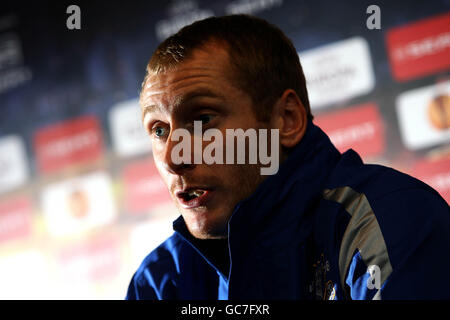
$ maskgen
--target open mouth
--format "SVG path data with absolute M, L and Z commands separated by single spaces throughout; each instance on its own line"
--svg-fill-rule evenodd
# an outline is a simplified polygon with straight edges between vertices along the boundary
M 193 191 L 185 192 L 184 192 L 179 195 L 183 200 L 187 202 L 188 201 L 192 200 L 199 197 L 203 195 L 206 191 L 202 190 L 191 190 Z
M 193 188 L 186 191 L 181 191 L 176 194 L 178 198 L 181 205 L 186 208 L 193 208 L 206 205 L 207 202 L 211 196 L 212 192 L 212 190 L 200 189 L 195 189 Z

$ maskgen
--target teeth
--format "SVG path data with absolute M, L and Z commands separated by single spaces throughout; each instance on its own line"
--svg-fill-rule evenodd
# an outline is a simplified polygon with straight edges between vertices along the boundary
M 199 190 L 195 190 L 191 191 L 187 194 L 192 197 L 194 196 L 197 197 L 201 196 L 204 192 Z

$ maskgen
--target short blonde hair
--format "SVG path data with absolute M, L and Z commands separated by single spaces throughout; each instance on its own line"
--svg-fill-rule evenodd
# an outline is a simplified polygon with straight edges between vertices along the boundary
M 255 108 L 255 114 L 262 120 L 266 120 L 270 117 L 273 105 L 286 89 L 292 89 L 297 93 L 307 112 L 308 118 L 312 119 L 305 78 L 296 49 L 289 38 L 277 27 L 262 19 L 247 15 L 229 15 L 231 16 L 213 17 L 198 21 L 183 28 L 178 32 L 168 38 L 159 45 L 153 54 L 147 66 L 147 73 L 143 83 L 144 85 L 149 74 L 164 72 L 188 59 L 193 50 L 206 45 L 211 41 L 217 41 L 224 44 L 229 54 L 234 79 L 237 86 L 248 93 L 251 97 Z

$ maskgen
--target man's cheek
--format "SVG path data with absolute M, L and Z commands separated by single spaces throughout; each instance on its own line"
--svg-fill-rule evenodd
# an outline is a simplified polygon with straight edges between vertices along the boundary
M 164 175 L 163 165 L 161 160 L 157 153 L 156 153 L 154 149 L 153 154 L 153 161 L 158 172 L 161 177 L 164 177 L 165 173 Z
M 169 175 L 166 170 L 163 169 L 163 166 L 161 162 L 156 160 L 155 156 L 154 159 L 154 163 L 157 171 L 160 177 L 163 181 L 165 185 L 168 189 L 169 193 L 170 193 L 172 198 L 174 198 L 174 197 L 171 192 L 170 187 Z

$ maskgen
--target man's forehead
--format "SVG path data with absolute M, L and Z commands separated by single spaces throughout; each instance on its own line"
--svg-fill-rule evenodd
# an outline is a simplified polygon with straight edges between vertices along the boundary
M 191 57 L 191 58 L 170 69 L 160 73 L 150 72 L 147 77 L 142 89 L 140 98 L 141 106 L 145 106 L 155 102 L 152 100 L 163 100 L 167 103 L 171 100 L 183 95 L 188 91 L 192 90 L 199 86 L 205 86 L 214 87 L 215 82 L 219 86 L 223 86 L 224 82 L 229 83 L 227 68 L 226 64 L 222 63 L 218 56 L 213 56 L 211 51 L 199 51 Z M 221 55 L 225 53 L 219 50 L 218 54 Z
M 217 68 L 205 66 L 180 66 L 179 68 L 164 72 L 165 73 L 151 73 L 149 74 L 143 87 L 143 90 L 151 92 L 157 92 L 161 90 L 167 89 L 168 87 L 175 86 L 181 82 L 194 80 L 197 78 L 209 77 L 214 76 L 209 73 Z
M 195 76 L 187 76 L 172 82 L 168 85 L 151 87 L 152 85 L 148 86 L 141 95 L 140 104 L 141 106 L 143 121 L 146 114 L 155 112 L 162 113 L 172 113 L 180 107 L 190 102 L 197 101 L 197 99 L 205 99 L 207 98 L 217 100 L 226 101 L 227 99 L 222 91 L 226 85 L 225 83 L 218 85 L 217 79 L 209 75 L 205 75 L 195 74 Z
M 190 73 L 185 73 L 182 75 L 176 75 L 167 79 L 162 79 L 158 78 L 154 79 L 148 79 L 142 91 L 140 99 L 141 105 L 144 107 L 153 104 L 173 104 L 194 95 L 200 95 L 203 93 L 206 95 L 211 95 L 214 91 L 214 85 L 211 85 L 213 81 L 217 81 L 217 78 L 210 74 L 199 69 Z

